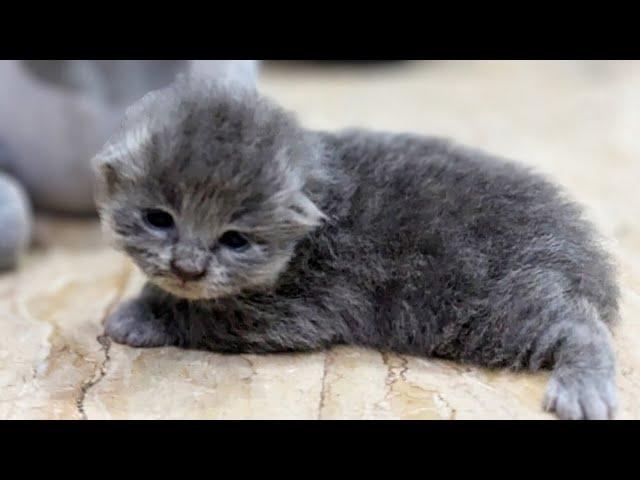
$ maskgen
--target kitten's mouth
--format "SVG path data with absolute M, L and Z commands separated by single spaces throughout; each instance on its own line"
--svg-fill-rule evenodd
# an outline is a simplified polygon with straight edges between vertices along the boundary
M 216 298 L 233 293 L 223 288 L 214 288 L 210 285 L 205 284 L 200 281 L 195 281 L 185 280 L 172 276 L 153 276 L 151 278 L 153 283 L 169 293 L 178 297 L 190 300 L 203 300 Z
M 201 299 L 207 297 L 204 286 L 198 281 L 187 280 L 176 277 L 154 276 L 154 282 L 163 289 L 176 296 L 189 299 Z

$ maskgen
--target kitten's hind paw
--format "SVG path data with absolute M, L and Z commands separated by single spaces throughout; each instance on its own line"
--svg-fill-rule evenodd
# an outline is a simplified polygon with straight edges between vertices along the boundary
M 549 382 L 543 403 L 545 410 L 555 412 L 560 419 L 575 420 L 583 419 L 588 420 L 602 420 L 613 419 L 617 405 L 616 396 L 616 391 L 613 379 L 608 375 L 604 376 L 594 372 L 577 372 L 572 375 L 554 375 Z
M 156 347 L 170 345 L 174 345 L 174 338 L 166 332 L 165 326 L 158 320 L 153 315 L 146 305 L 138 300 L 132 300 L 123 304 L 105 320 L 105 331 L 108 336 L 116 342 L 134 347 Z

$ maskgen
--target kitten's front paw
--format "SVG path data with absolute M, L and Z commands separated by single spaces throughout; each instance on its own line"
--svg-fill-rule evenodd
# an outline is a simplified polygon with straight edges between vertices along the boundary
M 135 347 L 155 347 L 169 345 L 173 345 L 173 338 L 167 334 L 163 325 L 154 317 L 145 304 L 137 300 L 133 300 L 123 304 L 105 320 L 105 331 L 109 337 L 118 343 L 124 344 Z
M 597 373 L 586 373 L 582 372 L 571 375 L 553 376 L 550 381 L 546 392 L 543 404 L 545 410 L 554 412 L 561 419 L 577 420 L 581 419 L 590 420 L 604 420 L 613 418 L 617 406 L 615 385 L 613 379 L 608 376 L 603 376 Z

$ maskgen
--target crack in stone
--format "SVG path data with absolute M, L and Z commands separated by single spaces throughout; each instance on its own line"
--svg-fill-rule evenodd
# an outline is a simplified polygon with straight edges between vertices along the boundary
M 389 361 L 389 354 L 385 352 L 380 352 L 382 359 L 383 363 L 387 369 L 387 373 L 385 379 L 386 392 L 384 397 L 379 401 L 374 404 L 374 408 L 383 409 L 383 402 L 389 401 L 393 390 L 393 385 L 395 381 L 394 376 L 393 368 Z
M 90 389 L 100 382 L 106 375 L 108 365 L 111 359 L 110 354 L 110 350 L 112 343 L 109 337 L 104 333 L 96 337 L 96 340 L 100 345 L 104 357 L 95 370 L 91 378 L 81 384 L 80 390 L 76 399 L 76 407 L 82 419 L 87 420 L 88 418 L 85 411 L 84 402 Z M 103 323 L 107 316 L 120 301 L 124 293 L 127 284 L 131 276 L 132 270 L 128 264 L 119 280 L 118 287 L 113 298 L 106 308 L 101 323 Z
M 381 352 L 383 362 L 387 369 L 387 375 L 385 380 L 386 392 L 385 397 L 374 405 L 377 408 L 382 408 L 382 403 L 390 401 L 394 392 L 394 388 L 397 382 L 401 380 L 413 386 L 413 383 L 409 382 L 406 377 L 406 373 L 408 370 L 408 359 L 400 355 L 396 355 L 401 362 L 400 366 L 394 366 L 390 360 L 392 354 L 385 352 Z
M 449 412 L 448 420 L 455 420 L 457 416 L 457 411 L 440 392 L 434 392 L 434 396 L 439 400 L 450 413 Z
M 248 380 L 252 380 L 254 378 L 253 377 L 257 376 L 257 370 L 254 363 L 253 362 L 247 355 L 240 355 L 240 356 L 248 365 L 252 373 Z
M 432 395 L 448 412 L 448 419 L 452 420 L 456 418 L 457 414 L 457 410 L 453 407 L 439 391 L 425 388 L 412 382 L 407 379 L 406 375 L 409 369 L 408 363 L 408 359 L 402 355 L 384 352 L 381 352 L 383 362 L 388 369 L 387 376 L 385 380 L 385 384 L 387 391 L 384 398 L 375 404 L 375 408 L 383 408 L 383 403 L 390 401 L 395 394 L 394 389 L 398 382 L 402 381 L 412 388 L 416 389 L 426 394 Z M 400 365 L 393 365 L 391 358 L 392 354 L 400 360 Z M 415 398 L 409 394 L 409 397 Z M 404 395 L 408 395 L 405 391 Z
M 318 407 L 317 420 L 322 420 L 322 410 L 324 409 L 326 397 L 326 381 L 328 366 L 330 351 L 326 351 L 323 364 L 323 373 L 321 383 L 321 387 L 320 398 Z
M 400 370 L 399 375 L 400 379 L 406 382 L 408 382 L 407 377 L 406 379 L 406 374 L 408 370 L 408 359 L 400 355 L 398 355 L 399 358 L 401 362 Z

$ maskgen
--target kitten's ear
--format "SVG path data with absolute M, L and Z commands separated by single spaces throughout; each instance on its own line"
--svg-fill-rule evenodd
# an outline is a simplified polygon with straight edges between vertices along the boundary
M 304 234 L 321 224 L 326 217 L 322 211 L 302 192 L 298 191 L 290 197 L 289 201 L 285 210 L 285 220 L 288 227 L 297 232 Z
M 116 192 L 122 181 L 122 177 L 116 162 L 105 158 L 99 154 L 92 161 L 96 176 L 97 186 L 97 191 L 99 196 L 109 196 Z

